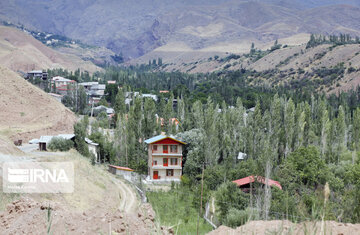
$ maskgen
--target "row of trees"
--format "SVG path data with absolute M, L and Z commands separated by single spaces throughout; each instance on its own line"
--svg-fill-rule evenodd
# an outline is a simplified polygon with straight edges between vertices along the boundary
M 348 201 L 355 203 L 358 186 L 352 174 L 359 168 L 358 155 L 360 144 L 360 108 L 353 109 L 347 102 L 340 105 L 341 97 L 331 103 L 324 97 L 311 96 L 309 101 L 296 101 L 292 98 L 276 94 L 268 101 L 257 101 L 254 111 L 246 109 L 239 97 L 235 106 L 230 106 L 225 103 L 217 104 L 209 97 L 204 105 L 200 100 L 193 103 L 186 97 L 178 97 L 177 107 L 173 109 L 172 96 L 167 102 L 163 101 L 156 103 L 151 99 L 136 98 L 128 111 L 122 104 L 124 97 L 123 91 L 119 91 L 116 98 L 118 118 L 116 130 L 115 147 L 116 156 L 114 162 L 134 168 L 146 174 L 147 166 L 146 147 L 143 140 L 164 131 L 174 135 L 188 143 L 183 172 L 194 185 L 193 193 L 197 195 L 199 178 L 202 168 L 205 167 L 205 189 L 210 197 L 212 191 L 219 191 L 218 195 L 225 198 L 219 200 L 220 213 L 226 213 L 233 207 L 232 213 L 244 213 L 238 210 L 249 210 L 250 200 L 243 206 L 236 206 L 237 200 L 234 206 L 221 206 L 221 202 L 231 193 L 230 186 L 221 186 L 223 182 L 227 182 L 251 175 L 263 175 L 280 181 L 284 190 L 280 192 L 275 190 L 267 201 L 261 197 L 261 189 L 252 203 L 260 208 L 268 218 L 274 212 L 286 214 L 290 212 L 293 217 L 309 218 L 313 212 L 313 204 L 323 199 L 318 190 L 328 182 L 330 186 L 331 194 L 329 206 L 324 209 L 327 218 L 334 219 L 342 211 L 341 221 L 359 221 L 359 213 L 349 213 L 353 205 L 342 202 L 344 189 L 352 192 L 345 195 Z M 169 122 L 162 127 L 155 118 L 160 103 L 164 103 L 162 116 L 167 118 L 176 117 L 180 122 L 180 127 L 177 131 Z M 245 152 L 249 158 L 241 163 L 236 159 L 239 152 Z M 281 200 L 287 200 L 289 204 L 286 208 L 281 204 Z M 297 206 L 304 205 L 303 209 Z
M 144 140 L 162 132 L 175 135 L 190 144 L 186 147 L 183 173 L 194 199 L 193 206 L 197 207 L 200 193 L 199 178 L 204 167 L 204 194 L 205 201 L 214 195 L 221 214 L 226 215 L 221 222 L 237 225 L 236 216 L 253 210 L 261 211 L 260 218 L 268 218 L 274 213 L 286 214 L 293 218 L 309 218 L 314 212 L 315 205 L 327 219 L 356 222 L 360 221 L 360 208 L 357 207 L 359 199 L 360 186 L 356 177 L 359 173 L 358 155 L 360 144 L 360 93 L 356 91 L 329 96 L 312 94 L 311 90 L 298 90 L 294 92 L 281 88 L 250 87 L 246 80 L 250 76 L 265 75 L 256 72 L 243 70 L 229 73 L 190 75 L 179 73 L 151 73 L 140 70 L 108 68 L 103 77 L 109 80 L 116 80 L 123 88 L 109 87 L 107 100 L 116 110 L 116 125 L 114 143 L 103 139 L 101 132 L 93 128 L 91 139 L 101 144 L 102 156 L 108 161 L 133 168 L 140 172 L 147 173 L 147 155 Z M 236 188 L 229 181 L 251 175 L 261 175 L 280 181 L 283 187 L 282 191 L 259 187 L 256 194 L 252 199 L 238 190 L 236 194 L 245 199 L 240 201 L 231 196 Z M 140 91 L 157 93 L 160 89 L 167 89 L 173 92 L 168 96 L 160 96 L 158 103 L 148 98 L 132 97 L 133 101 L 129 106 L 125 106 L 125 92 L 131 89 Z M 319 205 L 324 201 L 322 189 L 328 183 L 331 193 L 326 207 Z M 237 157 L 239 152 L 247 153 L 247 160 L 238 162 Z M 168 120 L 176 117 L 180 122 L 178 130 Z M 164 125 L 156 118 L 156 114 L 164 120 Z
M 309 42 L 307 44 L 306 48 L 310 48 L 315 47 L 322 44 L 345 45 L 343 44 L 358 44 L 360 43 L 360 39 L 357 35 L 354 39 L 350 34 L 331 35 L 327 36 L 319 34 L 321 35 L 319 35 L 311 34 Z

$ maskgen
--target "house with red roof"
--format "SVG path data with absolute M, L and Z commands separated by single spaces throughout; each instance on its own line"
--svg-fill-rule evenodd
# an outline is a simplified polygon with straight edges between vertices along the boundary
M 252 187 L 251 183 L 257 182 L 265 185 L 274 186 L 282 190 L 282 187 L 278 181 L 271 180 L 261 176 L 249 176 L 247 177 L 232 181 L 233 182 L 245 192 L 249 192 L 251 187 Z
M 182 174 L 182 168 L 183 150 L 185 143 L 171 136 L 159 135 L 146 140 L 145 139 L 145 143 L 148 144 L 148 173 L 150 180 L 159 181 L 180 181 Z

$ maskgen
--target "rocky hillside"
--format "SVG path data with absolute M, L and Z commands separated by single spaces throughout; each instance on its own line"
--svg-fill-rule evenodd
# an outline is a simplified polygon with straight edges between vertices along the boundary
M 0 64 L 9 68 L 14 71 L 20 71 L 25 72 L 36 69 L 61 68 L 65 68 L 69 70 L 75 70 L 79 68 L 82 70 L 86 70 L 90 72 L 94 72 L 100 70 L 102 70 L 89 61 L 85 61 L 78 56 L 67 53 L 67 54 L 56 51 L 46 46 L 27 33 L 11 27 L 0 26 Z
M 26 141 L 32 138 L 38 138 L 42 135 L 52 135 L 62 133 L 73 133 L 73 126 L 76 121 L 75 115 L 68 109 L 49 95 L 40 89 L 34 86 L 12 71 L 7 68 L 0 65 L 0 137 L 0 148 L 1 152 L 7 148 L 11 147 L 5 139 L 22 139 Z
M 143 0 L 139 1 L 121 0 L 108 0 L 104 1 L 96 0 L 70 1 L 72 0 L 54 1 L 16 0 L 12 1 L 1 1 L 0 6 L 0 19 L 14 23 L 24 25 L 28 28 L 62 35 L 81 40 L 91 45 L 104 46 L 112 50 L 118 54 L 122 53 L 128 58 L 136 58 L 152 51 L 157 48 L 166 46 L 168 52 L 183 50 L 202 50 L 215 53 L 239 51 L 242 45 L 254 42 L 258 44 L 303 33 L 349 33 L 355 35 L 360 35 L 360 27 L 358 23 L 360 19 L 360 3 L 355 0 L 323 0 L 319 1 L 307 0 L 267 0 L 263 1 L 213 0 L 186 1 L 168 0 Z
M 247 53 L 219 53 L 214 56 L 209 53 L 197 53 L 193 51 L 184 52 L 176 54 L 172 57 L 168 56 L 163 58 L 161 66 L 157 66 L 155 69 L 160 71 L 173 72 L 178 71 L 188 73 L 209 73 L 213 72 L 222 73 L 229 71 L 240 71 L 244 69 L 248 71 L 252 71 L 252 75 L 248 77 L 248 82 L 252 85 L 258 86 L 273 87 L 280 85 L 291 88 L 312 87 L 319 91 L 323 91 L 327 93 L 333 93 L 342 90 L 347 90 L 356 88 L 360 83 L 360 43 L 355 43 L 338 45 L 327 43 L 308 48 L 306 43 L 296 45 L 286 44 L 289 40 L 279 40 L 278 49 L 270 50 L 274 45 L 267 47 L 254 48 L 253 54 L 249 52 L 251 47 L 247 48 Z M 155 51 L 149 54 L 132 61 L 132 63 L 146 63 L 147 60 L 163 56 L 160 51 Z M 309 37 L 304 35 L 304 39 Z

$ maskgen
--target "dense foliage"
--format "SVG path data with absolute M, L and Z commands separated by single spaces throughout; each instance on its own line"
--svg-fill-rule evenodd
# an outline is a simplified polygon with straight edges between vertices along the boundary
M 68 140 L 61 137 L 53 137 L 48 145 L 48 148 L 52 151 L 69 151 L 74 145 L 72 140 Z
M 133 168 L 142 173 L 147 174 L 147 155 L 146 146 L 143 140 L 163 132 L 175 135 L 187 143 L 183 165 L 183 182 L 190 187 L 186 192 L 194 199 L 191 204 L 193 208 L 200 208 L 200 182 L 202 170 L 204 167 L 204 190 L 203 205 L 214 198 L 219 223 L 235 226 L 242 224 L 247 219 L 258 218 L 262 219 L 285 218 L 296 220 L 318 219 L 322 218 L 348 222 L 360 222 L 360 185 L 359 181 L 360 121 L 360 96 L 358 90 L 331 96 L 313 93 L 312 89 L 298 89 L 293 91 L 279 87 L 273 89 L 256 86 L 251 86 L 247 81 L 247 77 L 260 74 L 254 71 L 221 72 L 212 74 L 203 74 L 191 75 L 179 73 L 149 72 L 147 65 L 129 68 L 109 68 L 104 72 L 92 76 L 101 77 L 100 81 L 115 80 L 120 87 L 108 86 L 105 104 L 114 107 L 117 116 L 113 119 L 115 136 L 112 143 L 110 138 L 104 138 L 105 125 L 94 122 L 91 137 L 95 141 L 100 143 L 101 157 L 105 161 Z M 282 184 L 282 189 L 264 187 L 260 184 L 255 184 L 256 190 L 250 195 L 242 192 L 229 182 L 250 175 L 261 175 L 278 181 Z M 131 101 L 129 105 L 125 105 L 126 92 L 157 93 L 159 100 L 130 95 Z M 321 76 L 340 76 L 343 70 L 340 64 L 331 71 L 314 71 Z M 239 152 L 245 153 L 248 157 L 244 160 L 237 160 Z M 181 122 L 177 128 L 169 119 L 176 118 Z M 94 78 L 80 76 L 81 81 L 88 81 Z M 83 135 L 83 130 L 80 126 L 74 129 Z M 164 119 L 162 126 L 155 114 Z M 160 90 L 170 90 L 167 94 L 159 93 Z M 328 187 L 330 194 L 324 194 Z M 78 147 L 82 152 L 81 143 Z

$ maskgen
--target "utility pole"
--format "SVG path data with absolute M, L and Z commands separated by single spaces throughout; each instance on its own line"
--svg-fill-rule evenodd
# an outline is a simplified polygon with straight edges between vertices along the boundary
M 204 166 L 203 164 L 202 173 L 201 188 L 201 195 L 200 208 L 200 212 L 198 216 L 197 227 L 197 235 L 199 234 L 199 222 L 200 216 L 202 213 L 202 203 L 203 199 L 202 201 L 203 197 L 203 187 L 204 171 Z

